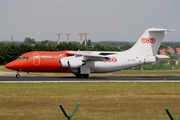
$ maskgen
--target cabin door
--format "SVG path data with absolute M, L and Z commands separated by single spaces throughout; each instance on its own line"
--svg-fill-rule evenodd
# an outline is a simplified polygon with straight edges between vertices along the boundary
M 33 56 L 33 65 L 35 66 L 39 66 L 40 64 L 40 57 L 38 53 L 34 53 Z

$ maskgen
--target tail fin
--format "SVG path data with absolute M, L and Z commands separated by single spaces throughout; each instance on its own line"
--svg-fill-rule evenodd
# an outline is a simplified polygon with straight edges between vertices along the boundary
M 127 51 L 133 54 L 137 54 L 150 56 L 154 56 L 156 55 L 161 43 L 162 43 L 162 41 L 165 35 L 168 31 L 172 31 L 171 30 L 165 29 L 153 28 L 149 28 L 151 29 L 147 29 L 137 42 L 136 42 L 134 46 Z

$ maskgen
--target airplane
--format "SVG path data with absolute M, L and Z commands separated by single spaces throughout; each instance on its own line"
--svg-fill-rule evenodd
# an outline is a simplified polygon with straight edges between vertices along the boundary
M 19 78 L 20 76 L 19 72 L 21 71 L 26 72 L 62 72 L 66 73 L 67 72 L 72 73 L 78 78 L 88 78 L 90 73 L 102 73 L 118 71 L 149 63 L 152 63 L 156 61 L 156 57 L 160 56 L 161 55 L 157 55 L 157 52 L 163 39 L 168 31 L 174 31 L 170 29 L 154 28 L 148 28 L 133 46 L 129 49 L 125 51 L 118 52 L 108 51 L 67 51 L 69 50 L 63 51 L 57 51 L 53 52 L 45 51 L 34 51 L 25 53 L 20 56 L 15 60 L 5 65 L 5 69 L 6 68 L 17 71 L 16 77 Z

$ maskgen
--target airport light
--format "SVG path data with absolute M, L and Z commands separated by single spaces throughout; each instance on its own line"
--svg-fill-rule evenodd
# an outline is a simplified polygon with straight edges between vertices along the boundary
M 83 33 L 79 33 L 80 37 L 80 44 L 82 44 L 82 39 Z
M 61 33 L 56 33 L 57 36 L 58 34 L 58 45 L 60 42 L 60 37 Z
M 87 46 L 87 35 L 90 34 L 86 32 L 82 34 L 85 35 L 85 46 Z
M 69 41 L 69 37 L 71 34 L 70 33 L 66 33 L 67 37 L 67 44 Z

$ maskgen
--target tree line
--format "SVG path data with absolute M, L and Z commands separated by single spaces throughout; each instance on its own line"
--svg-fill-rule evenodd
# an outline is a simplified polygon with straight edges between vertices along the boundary
M 57 51 L 70 50 L 79 51 L 77 50 L 84 51 L 123 51 L 128 49 L 133 46 L 134 42 L 128 42 L 110 41 L 105 41 L 95 42 L 91 42 L 91 40 L 87 40 L 87 45 L 86 47 L 84 41 L 81 45 L 79 42 L 68 42 L 70 43 L 64 42 L 60 42 L 60 44 L 57 44 L 57 42 L 49 40 L 42 41 L 40 42 L 36 42 L 35 39 L 28 37 L 26 37 L 23 42 L 19 43 L 20 42 L 0 42 L 0 65 L 3 65 L 15 59 L 22 54 L 26 52 L 35 51 Z M 174 48 L 176 47 L 180 47 L 180 42 L 163 42 L 160 47 L 160 49 L 165 48 L 168 46 L 170 46 Z
M 87 45 L 89 46 L 86 46 L 77 42 L 72 42 L 66 43 L 68 42 L 62 42 L 58 44 L 56 44 L 58 43 L 53 41 L 47 40 L 39 42 L 36 42 L 35 39 L 27 37 L 28 38 L 25 38 L 23 43 L 18 44 L 14 42 L 4 43 L 6 42 L 0 42 L 0 65 L 3 65 L 15 59 L 22 54 L 26 52 L 35 51 L 57 51 L 70 50 L 79 51 L 77 50 L 84 51 L 120 51 L 120 49 L 119 48 L 115 46 L 105 45 L 98 45 L 100 44 L 95 45 L 92 47 L 90 43 L 91 43 L 89 39 L 88 41 L 89 41 Z

